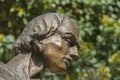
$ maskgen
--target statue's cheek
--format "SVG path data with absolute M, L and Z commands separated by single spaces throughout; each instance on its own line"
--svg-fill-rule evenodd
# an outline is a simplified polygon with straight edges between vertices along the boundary
M 48 69 L 52 72 L 56 73 L 61 72 L 67 69 L 66 68 L 64 61 L 63 63 L 63 60 L 62 55 L 59 53 L 47 53 L 46 57 L 46 61 L 47 65 L 46 63 Z

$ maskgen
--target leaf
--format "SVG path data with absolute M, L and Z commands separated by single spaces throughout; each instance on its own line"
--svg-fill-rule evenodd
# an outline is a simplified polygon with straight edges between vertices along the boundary
M 5 36 L 6 37 L 2 40 L 5 42 L 10 43 L 14 42 L 15 39 L 13 35 L 9 35 Z

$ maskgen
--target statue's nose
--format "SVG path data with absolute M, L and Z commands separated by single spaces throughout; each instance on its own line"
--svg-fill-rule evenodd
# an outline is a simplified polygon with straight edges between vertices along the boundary
M 74 60 L 80 59 L 79 58 L 79 56 L 77 46 L 72 46 L 74 47 L 69 48 L 69 54 L 73 59 Z

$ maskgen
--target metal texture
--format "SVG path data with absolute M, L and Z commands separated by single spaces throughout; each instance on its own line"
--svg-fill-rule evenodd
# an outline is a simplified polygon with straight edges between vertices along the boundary
M 77 60 L 79 58 L 78 51 L 79 47 L 80 49 L 79 40 L 79 30 L 77 25 L 75 21 L 64 15 L 56 13 L 47 13 L 49 14 L 44 14 L 35 18 L 29 22 L 27 26 L 26 26 L 21 34 L 14 43 L 13 46 L 12 51 L 15 56 L 11 61 L 6 64 L 0 63 L 0 80 L 29 80 L 34 78 L 38 78 L 35 75 L 39 74 L 41 71 L 45 69 L 57 74 L 61 74 L 62 73 L 70 66 L 73 61 L 73 60 Z

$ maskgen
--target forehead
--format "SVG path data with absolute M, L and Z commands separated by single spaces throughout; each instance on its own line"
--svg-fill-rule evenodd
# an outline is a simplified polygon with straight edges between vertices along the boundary
M 64 19 L 63 23 L 62 24 L 58 29 L 57 32 L 61 35 L 68 34 L 69 33 L 73 35 L 73 39 L 74 37 L 76 39 L 76 43 L 79 47 L 80 46 L 79 41 L 79 29 L 77 24 L 75 24 L 77 23 L 72 20 L 68 18 L 69 19 Z
M 65 21 L 62 26 L 61 25 L 58 29 L 59 34 L 65 35 L 63 34 L 69 33 L 73 34 L 74 38 L 76 38 L 77 41 L 79 37 L 79 30 L 77 26 L 71 22 L 69 21 Z

